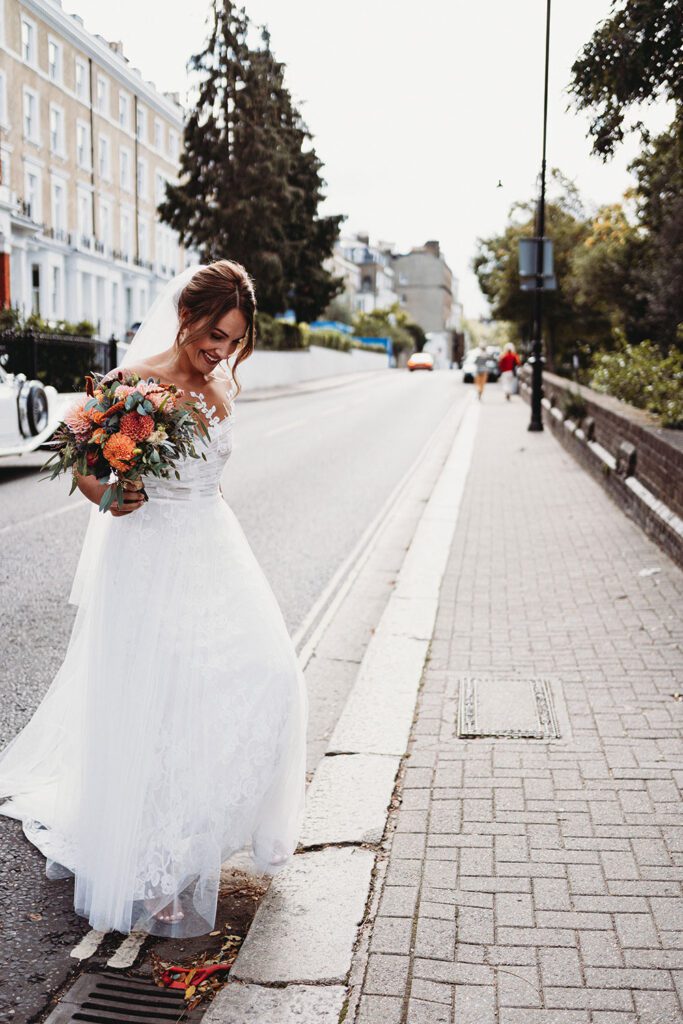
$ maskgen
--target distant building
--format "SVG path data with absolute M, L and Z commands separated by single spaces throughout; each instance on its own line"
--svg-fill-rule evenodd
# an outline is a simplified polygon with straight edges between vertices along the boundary
M 444 347 L 443 334 L 451 338 L 451 361 L 458 361 L 462 355 L 462 307 L 458 300 L 458 282 L 444 258 L 438 241 L 428 241 L 423 246 L 414 248 L 409 253 L 394 255 L 393 262 L 396 278 L 396 287 L 401 304 L 428 335 L 434 334 L 434 344 L 439 336 L 439 352 Z
M 353 304 L 353 312 L 371 312 L 376 309 L 386 309 L 398 301 L 395 285 L 395 277 L 390 244 L 381 242 L 371 246 L 368 235 L 358 234 L 354 236 L 340 238 L 335 247 L 335 257 L 344 265 L 355 268 L 353 274 L 349 273 L 346 279 L 356 290 L 355 295 L 350 295 L 350 300 Z
M 121 45 L 87 33 L 80 18 L 63 12 L 60 0 L 0 0 L 0 306 L 15 305 L 26 314 L 34 312 L 47 320 L 93 321 L 100 336 L 122 335 L 132 322 L 140 320 L 165 281 L 184 267 L 185 257 L 175 232 L 158 222 L 156 207 L 164 196 L 165 183 L 176 180 L 184 116 L 176 95 L 161 94 L 124 58 Z

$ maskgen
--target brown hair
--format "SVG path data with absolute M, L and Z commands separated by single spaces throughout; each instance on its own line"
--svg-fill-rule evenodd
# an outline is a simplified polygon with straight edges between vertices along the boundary
M 247 331 L 232 368 L 232 377 L 238 394 L 241 389 L 235 373 L 238 365 L 253 353 L 255 341 L 256 299 L 252 280 L 242 264 L 224 259 L 212 263 L 197 271 L 183 289 L 178 299 L 179 330 L 174 342 L 179 346 L 184 346 L 198 339 L 215 328 L 218 323 L 230 310 L 239 309 L 247 320 Z

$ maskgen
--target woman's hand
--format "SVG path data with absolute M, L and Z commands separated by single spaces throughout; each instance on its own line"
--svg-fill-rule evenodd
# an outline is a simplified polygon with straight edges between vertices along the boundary
M 117 517 L 127 515 L 139 508 L 146 500 L 142 492 L 144 487 L 142 480 L 138 478 L 134 480 L 122 480 L 123 492 L 123 506 L 119 505 L 115 499 L 110 506 L 108 510 L 113 516 Z
M 124 491 L 123 506 L 119 506 L 116 500 L 113 501 L 108 510 L 112 515 L 117 517 L 129 514 L 137 509 L 145 500 L 144 495 L 140 493 L 144 486 L 141 478 L 134 480 L 122 480 Z M 84 496 L 98 506 L 102 497 L 108 485 L 99 483 L 93 475 L 83 475 L 76 473 L 77 484 Z

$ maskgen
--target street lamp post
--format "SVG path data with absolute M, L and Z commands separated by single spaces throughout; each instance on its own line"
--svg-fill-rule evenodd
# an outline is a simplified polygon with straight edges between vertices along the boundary
M 545 51 L 543 122 L 541 178 L 537 217 L 536 285 L 534 291 L 534 327 L 532 355 L 529 360 L 532 364 L 531 416 L 528 431 L 543 431 L 542 412 L 542 374 L 543 370 L 542 327 L 544 278 L 545 228 L 546 151 L 550 30 L 551 0 L 547 0 Z

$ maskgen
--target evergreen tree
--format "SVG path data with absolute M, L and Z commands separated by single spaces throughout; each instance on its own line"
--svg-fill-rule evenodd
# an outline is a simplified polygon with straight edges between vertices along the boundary
M 263 30 L 260 47 L 249 47 L 249 25 L 245 12 L 229 0 L 213 0 L 211 30 L 204 50 L 190 60 L 189 67 L 198 77 L 198 97 L 186 124 L 179 185 L 168 186 L 165 200 L 159 207 L 160 218 L 178 231 L 184 244 L 198 249 L 203 259 L 232 258 L 244 264 L 254 278 L 260 309 L 274 315 L 292 306 L 300 318 L 314 319 L 341 286 L 322 265 L 331 254 L 342 217 L 318 217 L 317 209 L 322 197 L 321 164 L 310 144 L 310 136 L 284 83 L 284 65 L 273 57 L 267 32 Z

